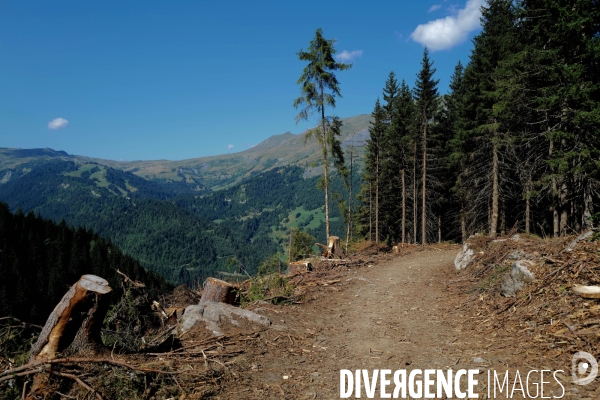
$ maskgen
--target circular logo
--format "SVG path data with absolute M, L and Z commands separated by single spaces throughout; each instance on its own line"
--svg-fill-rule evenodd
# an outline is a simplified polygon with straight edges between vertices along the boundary
M 590 383 L 595 379 L 598 374 L 598 364 L 595 358 L 591 354 L 586 352 L 581 351 L 573 354 L 572 365 L 572 373 L 573 383 L 580 385 L 586 385 Z M 590 374 L 584 377 L 585 374 Z

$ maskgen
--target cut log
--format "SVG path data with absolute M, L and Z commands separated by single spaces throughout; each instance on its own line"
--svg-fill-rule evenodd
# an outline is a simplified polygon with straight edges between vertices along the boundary
M 288 265 L 287 275 L 295 275 L 301 273 L 305 273 L 313 270 L 312 264 L 310 262 L 306 261 L 295 261 L 297 262 L 293 262 Z
M 83 353 L 89 354 L 102 347 L 100 335 L 100 329 L 108 308 L 107 298 L 106 294 L 112 290 L 106 280 L 94 275 L 83 275 L 78 282 L 73 285 L 57 305 L 49 317 L 30 353 L 29 361 L 44 359 L 52 359 L 56 357 L 56 353 L 68 350 L 70 354 Z
M 211 277 L 205 281 L 200 303 L 201 304 L 209 301 L 218 302 L 229 304 L 235 304 L 236 298 L 235 287 L 227 282 Z
M 576 285 L 572 288 L 574 292 L 579 294 L 581 297 L 585 298 L 596 299 L 600 299 L 600 287 L 598 286 L 590 286 Z

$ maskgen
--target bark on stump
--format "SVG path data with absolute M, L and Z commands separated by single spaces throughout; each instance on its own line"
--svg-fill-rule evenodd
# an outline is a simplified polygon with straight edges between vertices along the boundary
M 324 249 L 322 256 L 326 258 L 338 258 L 343 259 L 345 255 L 344 254 L 340 242 L 340 238 L 336 236 L 329 236 L 328 241 L 328 245 L 326 246 L 316 242 L 316 245 Z
M 202 295 L 200 300 L 200 304 L 204 303 L 209 301 L 218 302 L 229 304 L 234 304 L 236 299 L 235 287 L 227 282 L 211 277 L 206 280 L 204 284 Z
M 306 261 L 295 261 L 297 262 L 293 262 L 288 265 L 287 275 L 295 275 L 301 273 L 305 273 L 313 270 L 312 264 L 310 262 Z
M 100 335 L 100 329 L 104 318 L 108 309 L 107 296 L 103 296 L 112 290 L 106 280 L 94 275 L 83 275 L 78 282 L 73 285 L 57 305 L 48 318 L 45 325 L 31 351 L 29 361 L 44 359 L 52 359 L 56 357 L 56 353 L 68 350 L 74 353 L 92 351 L 102 346 Z
M 103 296 L 112 290 L 106 280 L 94 275 L 83 275 L 78 282 L 73 285 L 57 305 L 48 318 L 38 339 L 32 347 L 28 362 L 39 360 L 51 360 L 57 357 L 57 353 L 95 355 L 103 349 L 100 333 L 102 324 L 108 308 L 108 296 Z M 45 398 L 53 389 L 49 382 L 49 375 L 46 371 L 35 375 L 31 388 L 25 397 L 26 400 Z

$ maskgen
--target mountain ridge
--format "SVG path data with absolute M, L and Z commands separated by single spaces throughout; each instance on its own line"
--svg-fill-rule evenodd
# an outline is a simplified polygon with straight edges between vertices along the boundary
M 43 157 L 55 158 L 59 157 L 80 163 L 88 163 L 92 162 L 129 172 L 148 180 L 157 180 L 167 182 L 184 182 L 197 192 L 227 188 L 240 182 L 247 178 L 278 167 L 297 166 L 307 169 L 320 164 L 320 154 L 317 143 L 313 141 L 305 142 L 306 132 L 295 134 L 289 132 L 273 135 L 254 146 L 240 152 L 178 160 L 146 160 L 124 161 L 109 160 L 81 155 L 71 155 L 64 151 L 46 148 L 32 149 L 20 149 L 0 148 L 0 170 L 15 168 L 24 163 Z M 366 113 L 356 116 L 344 118 L 341 139 L 343 147 L 354 146 L 358 154 L 362 154 L 371 116 Z

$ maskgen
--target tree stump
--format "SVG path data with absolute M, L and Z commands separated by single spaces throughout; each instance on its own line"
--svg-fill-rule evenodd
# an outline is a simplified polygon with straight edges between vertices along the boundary
M 310 262 L 306 261 L 295 261 L 297 262 L 293 262 L 288 265 L 287 275 L 296 275 L 296 274 L 308 272 L 313 270 L 312 265 Z
M 107 298 L 106 294 L 112 290 L 106 280 L 94 275 L 83 275 L 78 282 L 73 285 L 56 306 L 50 315 L 30 353 L 29 361 L 44 359 L 50 360 L 56 357 L 56 353 L 67 350 L 73 353 L 86 353 L 93 352 L 102 346 L 100 335 L 100 329 L 108 308 Z
M 209 301 L 218 302 L 229 304 L 234 304 L 236 299 L 235 287 L 227 282 L 211 277 L 206 280 L 204 284 L 202 295 L 200 300 L 200 304 L 204 303 Z
M 343 259 L 345 256 L 341 247 L 340 238 L 336 236 L 328 236 L 328 245 L 326 246 L 316 242 L 316 245 L 324 249 L 322 256 L 326 258 L 336 258 Z

